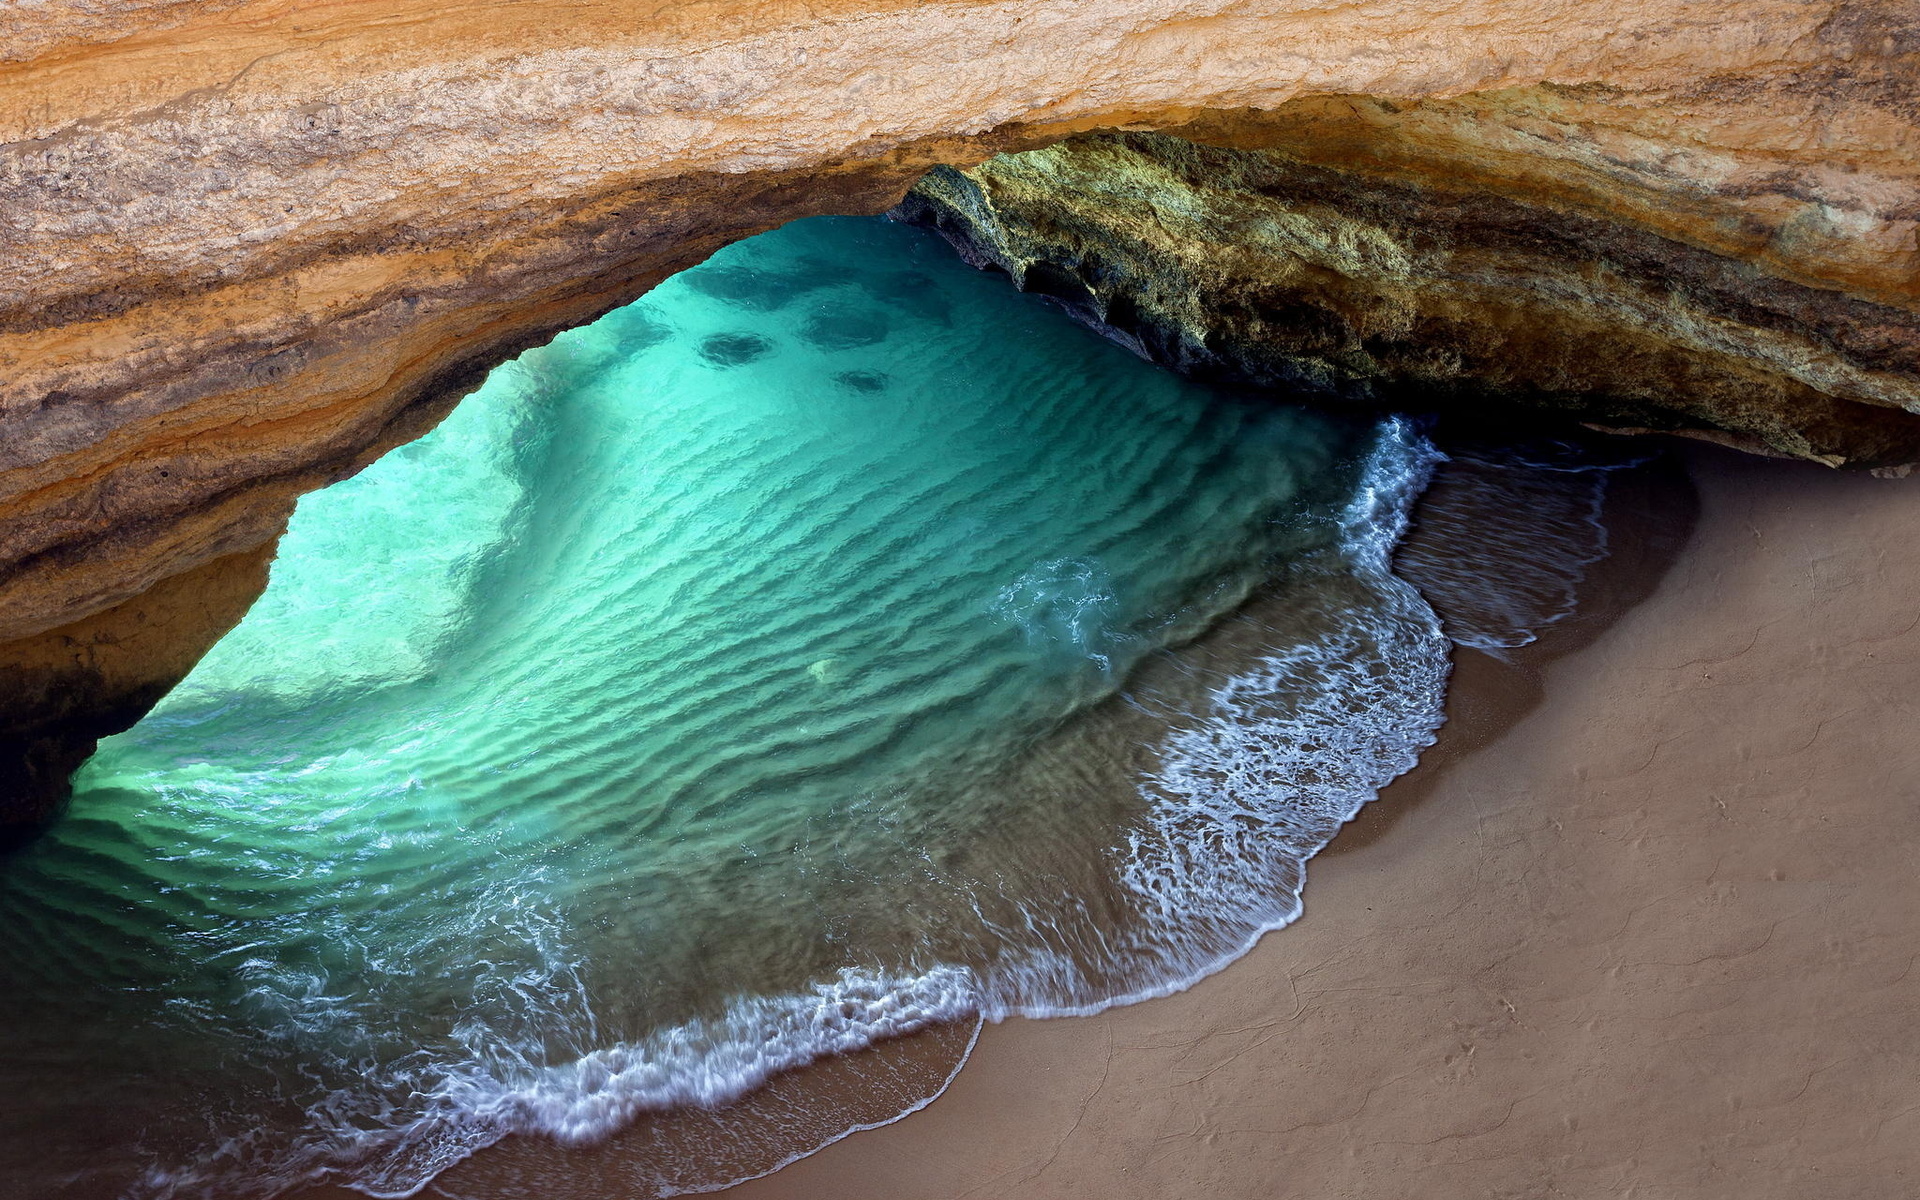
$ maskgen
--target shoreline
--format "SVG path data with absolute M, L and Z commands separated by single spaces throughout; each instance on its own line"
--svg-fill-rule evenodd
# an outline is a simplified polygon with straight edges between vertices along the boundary
M 818 1137 L 820 1146 L 901 1119 L 936 1099 L 963 1064 L 982 1018 L 975 1016 L 791 1067 L 718 1110 L 692 1106 L 636 1113 L 617 1129 L 578 1144 L 561 1144 L 537 1131 L 516 1130 L 451 1162 L 421 1194 L 655 1195 L 654 1187 L 692 1162 L 727 1162 L 744 1153 L 735 1180 L 757 1179 L 818 1151 L 787 1144 Z M 1324 562 L 1264 585 L 1197 635 L 1168 648 L 1128 677 L 1128 686 L 1078 717 L 1067 730 L 1007 764 L 1014 793 L 1047 787 L 1050 777 L 1090 792 L 1105 806 L 1132 804 L 1131 782 L 1167 732 L 1154 709 L 1198 710 L 1210 691 L 1258 670 L 1274 639 L 1310 646 L 1357 619 L 1350 608 L 1364 595 L 1380 637 L 1408 626 L 1412 614 L 1389 618 L 1405 589 L 1403 579 L 1386 588 L 1378 577 L 1429 459 L 1424 438 L 1403 443 L 1398 427 L 1382 426 L 1366 472 L 1376 485 L 1361 488 L 1344 513 L 1344 568 Z M 977 966 L 981 1008 L 1074 1017 L 1177 993 L 1239 961 L 1265 933 L 1289 924 L 1299 913 L 1293 888 L 1259 889 L 1262 865 L 1292 881 L 1302 861 L 1288 843 L 1275 843 L 1271 864 L 1256 858 L 1240 864 L 1267 909 L 1227 904 L 1215 937 L 1234 936 L 1232 945 L 1193 938 L 1197 952 L 1173 936 L 1167 955 L 1141 964 L 1177 972 L 1164 979 L 1150 970 L 1118 997 L 1103 993 L 1083 1009 L 1038 992 L 1027 998 L 990 993 L 985 965 Z M 1419 687 L 1409 658 L 1405 693 L 1382 702 L 1379 757 L 1411 757 L 1439 715 L 1440 690 Z M 1324 761 L 1318 786 L 1358 803 L 1379 787 L 1359 758 Z M 1102 854 L 1097 878 L 1080 879 L 1066 892 L 1101 909 L 1128 894 Z M 1437 666 L 1441 637 L 1423 605 L 1417 641 Z M 295 1194 L 313 1199 L 360 1194 L 339 1186 L 299 1189 Z M 901 1078 L 919 1079 L 929 1090 L 908 1095 L 897 1084 Z M 1310 829 L 1324 839 L 1339 831 L 1336 819 Z M 1302 722 L 1314 719 L 1310 693 L 1303 692 Z M 775 1140 L 781 1146 L 774 1165 L 759 1165 Z M 890 1108 L 866 1092 L 888 1092 L 899 1098 Z M 664 1194 L 688 1194 L 684 1175 Z M 1118 823 L 1104 833 L 1119 837 L 1129 826 Z M 1318 562 L 1318 549 L 1298 561 Z
M 1505 664 L 1463 651 L 1441 743 L 1314 860 L 1305 916 L 1234 964 L 1177 995 L 1074 1020 L 1013 1020 L 987 1029 L 947 1093 L 910 1119 L 849 1137 L 772 1175 L 724 1191 L 743 1200 L 812 1197 L 1436 1196 L 1650 1194 L 1700 1196 L 1899 1195 L 1920 1167 L 1919 1055 L 1903 1044 L 1920 998 L 1920 888 L 1900 849 L 1920 833 L 1920 750 L 1904 697 L 1920 686 L 1920 564 L 1887 560 L 1920 515 L 1920 491 L 1902 483 L 1690 447 L 1681 453 L 1700 499 L 1700 519 L 1664 577 L 1607 569 L 1599 587 L 1648 581 L 1652 594 L 1600 630 L 1578 616 Z M 1623 530 L 1616 551 L 1646 548 Z
M 1614 479 L 1602 515 L 1582 512 L 1579 490 L 1538 492 L 1523 471 L 1512 481 L 1498 465 L 1490 474 L 1471 464 L 1427 484 L 1393 556 L 1396 576 L 1421 588 L 1445 620 L 1477 638 L 1507 631 L 1505 620 L 1523 614 L 1541 636 L 1519 649 L 1459 650 L 1444 701 L 1448 721 L 1411 769 L 1390 782 L 1320 853 L 1325 855 L 1379 836 L 1450 758 L 1496 734 L 1514 719 L 1513 700 L 1537 701 L 1537 664 L 1584 643 L 1649 590 L 1678 549 L 1693 508 L 1690 487 L 1671 460 L 1655 460 Z M 423 1195 L 643 1196 L 691 1165 L 696 1176 L 745 1151 L 733 1187 L 763 1179 L 848 1137 L 904 1119 L 935 1101 L 963 1068 L 979 1022 L 963 1020 L 793 1068 L 724 1109 L 640 1113 L 630 1124 L 590 1144 L 562 1147 L 541 1136 L 510 1135 L 449 1166 Z M 1212 674 L 1240 677 L 1266 652 L 1277 629 L 1293 621 L 1285 590 L 1249 602 L 1188 650 L 1189 658 L 1174 677 L 1135 681 L 1149 693 L 1193 687 Z M 1239 963 L 1265 936 L 1295 923 L 1298 903 L 1235 946 L 1183 976 L 1085 1010 L 1058 1009 L 1039 1019 L 1082 1017 L 1178 995 Z M 1580 607 L 1561 610 L 1550 596 L 1528 592 L 1528 583 L 1557 590 L 1567 567 L 1592 563 L 1574 540 L 1561 547 L 1557 518 L 1630 533 L 1631 551 L 1607 556 L 1580 589 Z M 1144 731 L 1135 730 L 1122 746 L 1082 746 L 1067 758 L 1125 766 Z M 1575 552 L 1571 562 L 1545 558 L 1533 572 L 1523 570 L 1529 536 Z M 1505 564 L 1523 573 L 1487 593 L 1475 582 Z M 1544 505 L 1531 519 L 1507 523 L 1498 510 L 1513 503 Z M 313 1200 L 361 1194 L 338 1187 L 299 1190 Z M 800 1130 L 820 1143 L 811 1150 L 786 1147 Z M 1505 528 L 1505 538 L 1478 544 L 1476 530 Z M 768 1160 L 765 1132 L 778 1129 L 779 1154 Z M 911 1077 L 930 1090 L 910 1097 L 899 1086 Z M 1463 464 L 1478 463 L 1473 435 L 1466 436 Z M 669 1194 L 687 1194 L 685 1176 Z M 1274 893 L 1298 898 L 1290 885 Z

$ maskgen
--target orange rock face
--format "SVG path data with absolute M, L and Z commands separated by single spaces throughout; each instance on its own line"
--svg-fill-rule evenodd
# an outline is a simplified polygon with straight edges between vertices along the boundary
M 1793 403 L 1831 394 L 1896 415 L 1914 408 L 1912 318 L 1920 300 L 1920 17 L 1905 0 L 1477 0 L 1440 4 L 1407 0 L 1169 0 L 604 4 L 501 0 L 454 6 L 415 0 L 23 0 L 0 18 L 0 652 L 38 663 L 51 633 L 117 611 L 158 630 L 190 573 L 268 553 L 296 498 L 426 429 L 495 362 L 637 295 L 726 242 L 807 214 L 883 211 L 930 165 L 963 165 L 1092 129 L 1184 127 L 1218 144 L 1250 146 L 1415 186 L 1437 170 L 1448 189 L 1593 215 L 1750 274 L 1890 312 L 1872 367 L 1781 391 L 1774 425 L 1794 429 Z M 112 721 L 77 721 L 72 695 L 39 685 L 0 690 L 0 740 L 91 738 L 141 706 L 114 701 Z M 203 614 L 163 653 L 157 633 L 115 668 L 115 695 L 158 694 L 185 670 L 218 621 Z M 1381 97 L 1311 131 L 1260 114 L 1344 97 Z M 1701 335 L 1733 361 L 1768 339 L 1721 312 Z M 39 820 L 58 793 L 35 785 L 0 798 L 0 814 Z M 1601 254 L 1565 270 L 1604 275 Z

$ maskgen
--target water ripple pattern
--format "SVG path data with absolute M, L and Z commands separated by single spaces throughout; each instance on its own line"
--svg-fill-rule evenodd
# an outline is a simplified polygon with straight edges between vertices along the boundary
M 1448 661 L 1437 618 L 1386 562 L 1433 457 L 1410 428 L 1221 395 L 1155 370 L 953 257 L 935 238 L 878 221 L 821 218 L 731 247 L 632 305 L 503 367 L 436 432 L 300 506 L 262 603 L 145 722 L 107 744 L 82 774 L 70 820 L 0 874 L 0 1017 L 20 1033 L 0 1072 L 9 1123 L 7 1177 L 40 1195 L 251 1196 L 326 1181 L 399 1197 L 509 1134 L 590 1143 L 653 1111 L 718 1109 L 804 1064 L 953 1022 L 1085 1011 L 1183 986 L 1297 913 L 1304 861 L 1433 738 Z

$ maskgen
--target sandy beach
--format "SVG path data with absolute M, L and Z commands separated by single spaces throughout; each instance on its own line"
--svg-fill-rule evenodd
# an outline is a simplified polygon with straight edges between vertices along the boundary
M 1668 562 L 1622 563 L 1611 575 L 1644 580 L 1650 595 L 1601 627 L 1597 613 L 1560 629 L 1512 666 L 1464 653 L 1443 744 L 1311 865 L 1304 918 L 1228 969 L 1179 995 L 1094 1017 L 990 1026 L 951 1090 L 924 1111 L 725 1193 L 740 1200 L 1082 1197 L 1907 1197 L 1920 1190 L 1920 876 L 1913 858 L 1920 821 L 1920 558 L 1909 547 L 1920 518 L 1920 484 L 1746 458 L 1703 447 L 1683 452 L 1700 510 Z M 1664 555 L 1658 536 L 1621 528 L 1621 559 Z

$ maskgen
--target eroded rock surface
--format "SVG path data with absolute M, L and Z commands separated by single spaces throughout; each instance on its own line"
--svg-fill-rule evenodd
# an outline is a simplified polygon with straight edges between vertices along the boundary
M 1574 116 L 1593 99 L 1534 89 L 1411 105 L 1363 97 L 1305 101 L 1266 113 L 1211 119 L 1181 132 L 1245 148 L 1215 147 L 1156 133 L 1092 134 L 962 171 L 936 168 L 896 211 L 944 232 L 972 262 L 1005 270 L 1023 286 L 1055 297 L 1088 323 L 1160 363 L 1199 377 L 1390 407 L 1468 409 L 1483 417 L 1521 406 L 1564 411 L 1588 424 L 1689 433 L 1753 450 L 1840 465 L 1895 466 L 1920 460 L 1920 315 L 1910 295 L 1846 289 L 1841 256 L 1798 263 L 1708 248 L 1749 195 L 1741 188 L 1718 222 L 1691 210 L 1717 201 L 1696 195 L 1623 213 L 1618 188 L 1564 187 L 1565 156 L 1490 161 L 1488 138 L 1531 123 L 1560 133 L 1562 148 L 1588 137 Z M 1762 244 L 1788 243 L 1792 231 L 1776 227 Z
M 1632 402 L 1608 418 L 1733 431 L 1800 454 L 1898 458 L 1913 373 L 1912 317 L 1920 284 L 1920 16 L 1902 0 L 1697 0 L 1657 5 L 1601 0 L 1351 0 L 1138 0 L 634 4 L 249 0 L 25 0 L 0 15 L 0 663 L 54 663 L 57 632 L 118 612 L 147 631 L 100 691 L 70 654 L 73 686 L 15 667 L 0 697 L 0 749 L 31 745 L 39 767 L 0 770 L 0 822 L 41 820 L 58 800 L 60 768 L 180 677 L 220 622 L 183 581 L 216 563 L 263 561 L 297 497 L 426 429 L 495 362 L 634 297 L 728 241 L 807 214 L 884 211 L 931 165 L 962 166 L 1091 130 L 1171 128 L 1287 166 L 1296 241 L 1366 255 L 1365 229 L 1404 245 L 1451 213 L 1456 261 L 1408 260 L 1468 299 L 1438 307 L 1433 287 L 1391 293 L 1323 280 L 1301 312 L 1353 309 L 1319 356 L 1356 378 L 1446 379 L 1448 363 L 1378 342 L 1340 360 L 1352 330 L 1395 329 L 1387 309 L 1461 341 L 1460 375 L 1506 361 L 1499 388 L 1565 401 L 1553 359 L 1593 345 Z M 1498 296 L 1576 292 L 1549 311 L 1589 323 L 1552 337 L 1537 329 L 1538 301 L 1502 309 Z M 1254 256 L 1275 245 L 1252 212 L 1216 236 Z M 1502 204 L 1556 217 L 1532 242 Z M 1585 278 L 1632 260 L 1645 268 L 1618 286 Z

